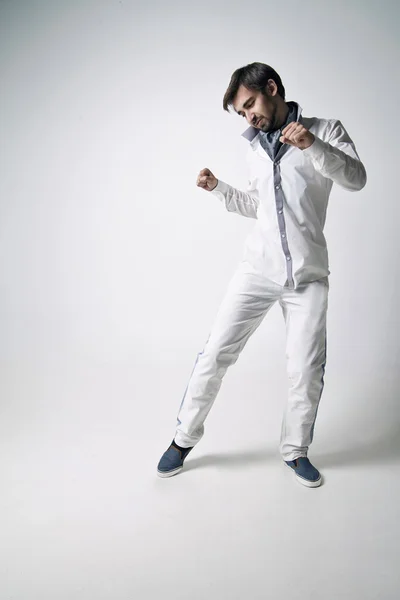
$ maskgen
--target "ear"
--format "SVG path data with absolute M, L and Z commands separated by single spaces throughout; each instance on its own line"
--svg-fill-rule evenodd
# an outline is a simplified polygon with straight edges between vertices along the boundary
M 275 96 L 277 93 L 278 89 L 277 85 L 273 79 L 269 79 L 266 86 L 266 91 L 267 95 L 271 96 Z

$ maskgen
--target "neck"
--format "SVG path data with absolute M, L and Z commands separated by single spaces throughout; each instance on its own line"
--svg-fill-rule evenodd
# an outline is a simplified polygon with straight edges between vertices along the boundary
M 283 102 L 282 106 L 279 110 L 279 119 L 278 117 L 279 124 L 279 128 L 283 126 L 283 125 L 286 121 L 288 117 L 289 111 L 290 110 L 288 104 L 285 102 Z

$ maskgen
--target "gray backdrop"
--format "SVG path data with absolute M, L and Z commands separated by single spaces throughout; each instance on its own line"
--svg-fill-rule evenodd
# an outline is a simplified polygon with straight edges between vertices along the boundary
M 247 183 L 245 121 L 222 110 L 222 98 L 233 70 L 252 61 L 267 62 L 281 74 L 287 96 L 303 106 L 303 115 L 340 119 L 353 139 L 369 179 L 362 192 L 350 193 L 334 185 L 325 226 L 331 268 L 328 320 L 328 361 L 311 456 L 319 457 L 319 468 L 339 468 L 338 487 L 350 466 L 362 468 L 366 498 L 390 482 L 392 502 L 400 490 L 389 474 L 378 486 L 367 470 L 399 459 L 399 197 L 396 183 L 399 166 L 399 79 L 398 4 L 394 2 L 346 1 L 226 2 L 205 0 L 195 5 L 180 1 L 0 1 L 1 118 L 0 291 L 1 416 L 0 421 L 0 596 L 5 600 L 173 598 L 257 598 L 276 597 L 309 598 L 314 574 L 304 575 L 309 542 L 314 551 L 319 598 L 394 598 L 399 588 L 394 556 L 381 564 L 386 588 L 372 567 L 389 545 L 379 534 L 389 526 L 391 543 L 398 544 L 396 507 L 376 496 L 353 542 L 365 548 L 363 566 L 341 558 L 344 527 L 338 535 L 337 524 L 353 519 L 363 504 L 359 484 L 341 501 L 332 485 L 329 507 L 312 507 L 318 492 L 297 489 L 291 481 L 282 497 L 270 488 L 283 486 L 277 449 L 286 390 L 284 320 L 277 305 L 265 319 L 226 378 L 206 424 L 206 434 L 191 462 L 199 467 L 167 482 L 156 479 L 156 463 L 174 435 L 175 417 L 197 354 L 202 348 L 227 285 L 241 257 L 244 241 L 255 222 L 225 211 L 214 196 L 196 187 L 197 172 L 206 166 L 227 183 L 243 189 Z M 293 529 L 278 528 L 305 501 L 303 514 L 312 511 L 303 536 L 292 538 Z M 373 506 L 389 520 L 376 523 L 376 536 L 360 541 L 360 533 L 377 518 Z M 286 569 L 289 562 L 298 583 L 294 590 Z M 277 508 L 272 520 L 263 514 L 267 505 Z M 346 585 L 330 569 L 345 572 Z M 320 538 L 308 539 L 309 530 L 322 532 Z M 251 482 L 247 468 L 261 470 Z M 265 564 L 272 565 L 265 587 Z M 338 501 L 343 512 L 332 517 Z

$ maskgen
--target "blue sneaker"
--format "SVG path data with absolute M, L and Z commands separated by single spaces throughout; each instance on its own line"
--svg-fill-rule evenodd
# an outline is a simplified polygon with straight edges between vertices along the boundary
M 161 477 L 169 477 L 174 475 L 181 471 L 183 467 L 183 463 L 186 457 L 190 451 L 193 447 L 185 448 L 181 448 L 177 446 L 173 440 L 170 446 L 164 453 L 159 462 L 157 470 L 157 474 Z
M 322 478 L 319 472 L 311 463 L 307 457 L 299 457 L 292 461 L 284 461 L 286 465 L 290 468 L 295 472 L 296 478 L 299 482 L 306 486 L 311 487 L 316 487 L 320 486 L 322 482 Z

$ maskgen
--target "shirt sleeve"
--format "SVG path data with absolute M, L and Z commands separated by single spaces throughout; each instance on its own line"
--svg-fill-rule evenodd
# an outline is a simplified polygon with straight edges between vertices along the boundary
M 317 171 L 348 191 L 359 191 L 365 186 L 367 179 L 366 170 L 358 155 L 354 144 L 340 120 L 332 120 L 333 126 L 328 137 L 328 141 L 324 141 L 316 136 L 314 141 L 311 146 L 303 150 L 304 155 L 309 157 Z
M 250 180 L 249 181 L 246 191 L 241 191 L 222 181 L 218 180 L 217 186 L 211 191 L 224 205 L 229 212 L 235 212 L 245 217 L 257 219 L 257 211 L 259 203 L 258 194 L 254 181 Z

